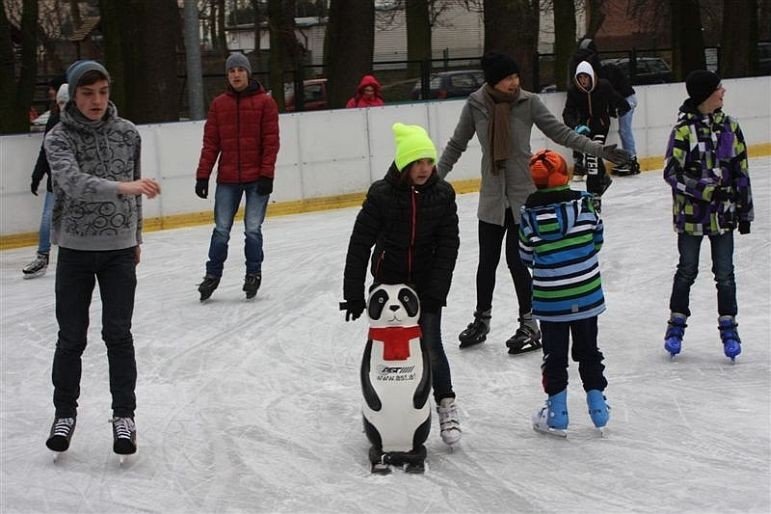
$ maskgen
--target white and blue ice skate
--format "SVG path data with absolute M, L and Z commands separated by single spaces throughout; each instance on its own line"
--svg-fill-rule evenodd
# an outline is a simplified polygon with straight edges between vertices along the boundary
M 600 434 L 604 436 L 604 431 L 609 419 L 609 414 L 610 408 L 607 404 L 606 399 L 602 391 L 594 389 L 587 392 L 587 398 L 588 412 L 595 427 L 599 430 Z
M 566 400 L 566 389 L 561 392 L 551 396 L 547 399 L 546 404 L 535 413 L 532 418 L 532 424 L 535 431 L 550 435 L 561 437 L 567 437 L 568 415 Z

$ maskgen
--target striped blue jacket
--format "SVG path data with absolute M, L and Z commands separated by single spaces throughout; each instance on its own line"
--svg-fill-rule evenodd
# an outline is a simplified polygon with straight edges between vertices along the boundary
M 533 316 L 541 321 L 563 322 L 593 317 L 604 311 L 605 306 L 598 259 L 597 255 L 603 243 L 603 224 L 591 201 L 591 195 L 562 186 L 558 188 L 540 190 L 532 194 L 522 208 L 519 235 L 519 249 L 522 262 L 533 269 Z

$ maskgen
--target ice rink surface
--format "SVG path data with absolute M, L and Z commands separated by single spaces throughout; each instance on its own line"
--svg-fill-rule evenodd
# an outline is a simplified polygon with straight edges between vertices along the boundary
M 750 161 L 756 214 L 751 235 L 736 235 L 735 262 L 743 353 L 734 365 L 724 356 L 718 333 L 715 291 L 707 242 L 703 247 L 682 354 L 671 361 L 663 347 L 670 289 L 677 258 L 669 189 L 658 171 L 616 180 L 604 199 L 605 245 L 600 256 L 608 309 L 600 318 L 600 346 L 605 354 L 611 419 L 605 438 L 599 438 L 591 425 L 575 364 L 571 362 L 569 391 L 570 427 L 566 441 L 533 432 L 529 417 L 543 403 L 538 353 L 509 357 L 503 344 L 516 327 L 516 301 L 512 282 L 501 262 L 495 294 L 491 334 L 485 344 L 461 352 L 456 339 L 474 311 L 477 250 L 476 194 L 460 195 L 461 249 L 442 329 L 460 409 L 463 439 L 453 452 L 441 442 L 434 416 L 425 475 L 371 476 L 367 459 L 368 442 L 361 428 L 358 369 L 367 331 L 366 319 L 347 324 L 338 309 L 347 244 L 357 208 L 267 219 L 264 228 L 266 256 L 258 298 L 246 302 L 241 289 L 243 276 L 242 225 L 235 225 L 223 282 L 207 304 L 199 304 L 196 286 L 202 276 L 212 226 L 147 233 L 139 267 L 134 329 L 138 366 L 138 454 L 121 466 L 112 451 L 106 351 L 100 339 L 101 304 L 95 292 L 89 345 L 85 353 L 78 423 L 70 449 L 56 464 L 44 445 L 53 415 L 50 375 L 57 328 L 54 307 L 54 265 L 43 278 L 22 281 L 21 268 L 34 256 L 34 247 L 0 252 L 0 424 L 0 509 L 1 513 L 246 512 L 486 513 L 707 512 L 767 513 L 771 508 L 770 394 L 771 272 L 771 158 Z

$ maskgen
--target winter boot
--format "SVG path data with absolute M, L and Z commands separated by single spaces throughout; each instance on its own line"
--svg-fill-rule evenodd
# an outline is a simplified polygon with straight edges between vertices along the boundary
M 738 325 L 737 325 L 733 316 L 720 316 L 718 320 L 719 325 L 718 326 L 723 344 L 725 355 L 733 361 L 741 352 L 741 341 L 737 329 Z
M 113 431 L 114 444 L 113 449 L 114 453 L 121 455 L 128 455 L 133 454 L 137 451 L 136 438 L 136 426 L 133 418 L 129 417 L 116 417 L 111 420 Z
M 455 400 L 453 397 L 447 397 L 440 400 L 437 406 L 440 428 L 440 435 L 443 441 L 449 445 L 454 445 L 461 439 L 461 432 Z
M 261 273 L 247 273 L 244 281 L 243 290 L 246 294 L 246 298 L 250 299 L 255 297 L 259 288 L 261 284 Z
M 541 340 L 541 333 L 538 326 L 537 321 L 532 318 L 532 313 L 523 314 L 519 319 L 520 325 L 514 335 L 505 342 L 508 349 L 508 354 L 517 354 L 524 353 L 540 349 L 542 347 Z
M 587 392 L 587 398 L 588 411 L 594 425 L 602 432 L 609 419 L 609 407 L 606 402 L 606 399 L 601 390 L 594 389 Z
M 563 437 L 567 437 L 568 418 L 567 403 L 566 399 L 567 393 L 566 389 L 552 396 L 547 399 L 546 404 L 533 415 L 532 421 L 534 430 L 551 435 Z
M 46 442 L 46 446 L 51 450 L 55 452 L 65 452 L 69 447 L 71 438 L 74 432 L 76 424 L 76 417 L 65 417 L 67 418 L 56 417 L 52 424 L 49 437 Z
M 474 320 L 459 335 L 460 347 L 461 349 L 470 347 L 481 343 L 485 341 L 486 337 L 490 330 L 491 310 L 488 310 L 481 313 L 477 311 L 474 312 Z
M 665 341 L 664 348 L 670 353 L 672 357 L 680 353 L 682 341 L 684 335 L 684 331 L 687 326 L 685 322 L 687 318 L 684 314 L 672 312 L 668 323 L 668 327 L 665 336 Z
M 199 285 L 198 290 L 200 294 L 200 301 L 202 302 L 210 298 L 212 294 L 218 286 L 220 281 L 220 277 L 217 277 L 207 274 Z
M 36 278 L 45 274 L 49 263 L 49 253 L 38 253 L 33 261 L 23 268 L 23 278 L 26 279 Z

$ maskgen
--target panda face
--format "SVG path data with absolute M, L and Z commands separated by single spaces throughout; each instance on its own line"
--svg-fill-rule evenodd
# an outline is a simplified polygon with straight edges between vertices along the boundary
M 371 327 L 387 327 L 414 326 L 418 323 L 420 312 L 418 294 L 411 288 L 403 284 L 388 285 L 384 284 L 378 286 L 371 291 L 367 307 Z

